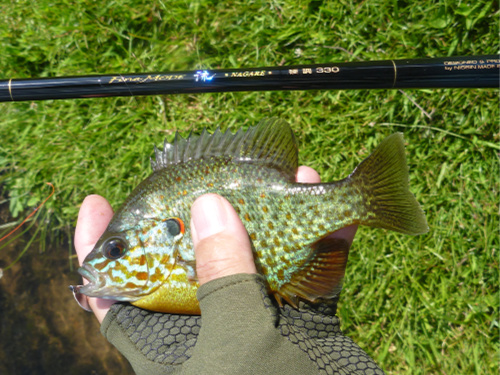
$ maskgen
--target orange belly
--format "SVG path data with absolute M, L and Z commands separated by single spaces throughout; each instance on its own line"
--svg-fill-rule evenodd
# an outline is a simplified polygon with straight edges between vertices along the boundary
M 197 282 L 189 280 L 184 269 L 176 265 L 169 276 L 166 283 L 164 284 L 153 293 L 136 301 L 132 302 L 133 305 L 148 310 L 160 312 L 177 314 L 200 315 L 200 310 L 199 303 L 196 297 L 196 292 L 199 286 Z

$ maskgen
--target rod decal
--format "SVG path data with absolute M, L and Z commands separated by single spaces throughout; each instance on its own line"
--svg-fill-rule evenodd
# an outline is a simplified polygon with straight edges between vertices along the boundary
M 443 62 L 445 71 L 449 71 L 458 70 L 460 71 L 463 70 L 483 70 L 496 69 L 500 68 L 500 59 L 488 58 L 489 59 L 469 60 L 449 60 Z
M 140 83 L 157 82 L 164 81 L 181 80 L 185 78 L 185 74 L 160 74 L 152 75 L 150 74 L 145 77 L 141 76 L 137 77 L 117 76 L 112 76 L 107 84 L 116 83 Z
M 251 77 L 263 77 L 267 74 L 265 70 L 260 70 L 258 71 L 246 71 L 240 72 L 242 71 L 227 73 L 225 73 L 225 77 L 236 77 L 240 78 Z M 269 70 L 268 75 L 270 75 L 273 73 Z
M 208 71 L 204 70 L 202 71 L 198 71 L 194 74 L 195 80 L 195 82 L 198 82 L 200 80 L 203 82 L 212 81 L 216 74 L 210 75 Z

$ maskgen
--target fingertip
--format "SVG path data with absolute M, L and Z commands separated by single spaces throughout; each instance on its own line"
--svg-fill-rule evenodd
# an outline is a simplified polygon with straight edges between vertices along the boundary
M 244 226 L 235 210 L 226 199 L 215 194 L 208 194 L 197 198 L 192 207 L 191 231 L 195 250 L 197 272 L 198 280 L 201 285 L 214 279 L 239 273 L 256 273 L 249 237 Z
M 238 215 L 230 203 L 223 197 L 213 193 L 200 196 L 196 199 L 191 208 L 191 226 L 194 244 L 213 235 L 223 232 L 230 233 L 236 237 L 247 238 L 248 236 L 245 228 Z
M 226 211 L 225 203 L 223 198 L 215 194 L 206 194 L 196 199 L 191 208 L 191 226 L 193 243 L 195 247 L 199 241 L 225 230 L 228 220 L 228 215 Z
M 94 194 L 86 196 L 80 208 L 79 216 L 85 216 L 100 217 L 109 222 L 109 220 L 112 216 L 113 212 L 112 208 L 107 200 L 103 197 L 99 195 Z
M 86 255 L 90 252 L 97 241 L 105 230 L 113 215 L 113 211 L 106 199 L 98 195 L 89 195 L 83 201 L 79 211 L 74 240 L 76 250 L 80 263 L 82 262 Z
M 297 171 L 296 180 L 297 182 L 302 183 L 317 183 L 321 182 L 320 176 L 319 175 L 317 171 L 312 168 L 305 166 L 300 166 Z

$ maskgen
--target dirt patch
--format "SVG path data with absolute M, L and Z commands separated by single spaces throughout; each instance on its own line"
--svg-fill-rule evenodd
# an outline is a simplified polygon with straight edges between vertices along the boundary
M 68 285 L 82 283 L 75 271 L 71 272 L 68 257 L 68 241 L 63 240 L 60 246 L 47 246 L 44 253 L 40 253 L 36 240 L 20 261 L 13 267 L 5 272 L 0 281 L 0 374 L 86 374 L 119 374 L 124 375 L 133 374 L 131 367 L 121 355 L 100 333 L 99 324 L 93 315 L 84 311 L 78 307 L 68 289 Z M 0 268 L 6 267 L 23 249 L 30 238 L 29 233 L 0 250 Z M 0 207 L 0 223 L 7 222 L 6 207 Z

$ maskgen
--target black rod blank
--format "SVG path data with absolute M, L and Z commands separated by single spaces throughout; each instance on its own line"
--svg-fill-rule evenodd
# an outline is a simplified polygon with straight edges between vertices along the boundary
M 0 80 L 0 102 L 36 100 L 85 98 L 193 93 L 286 90 L 378 89 L 429 88 L 499 88 L 500 70 L 500 55 L 495 55 L 474 56 L 356 62 L 317 64 L 313 65 L 270 67 L 242 69 L 224 69 L 135 74 L 116 74 L 62 77 Z

